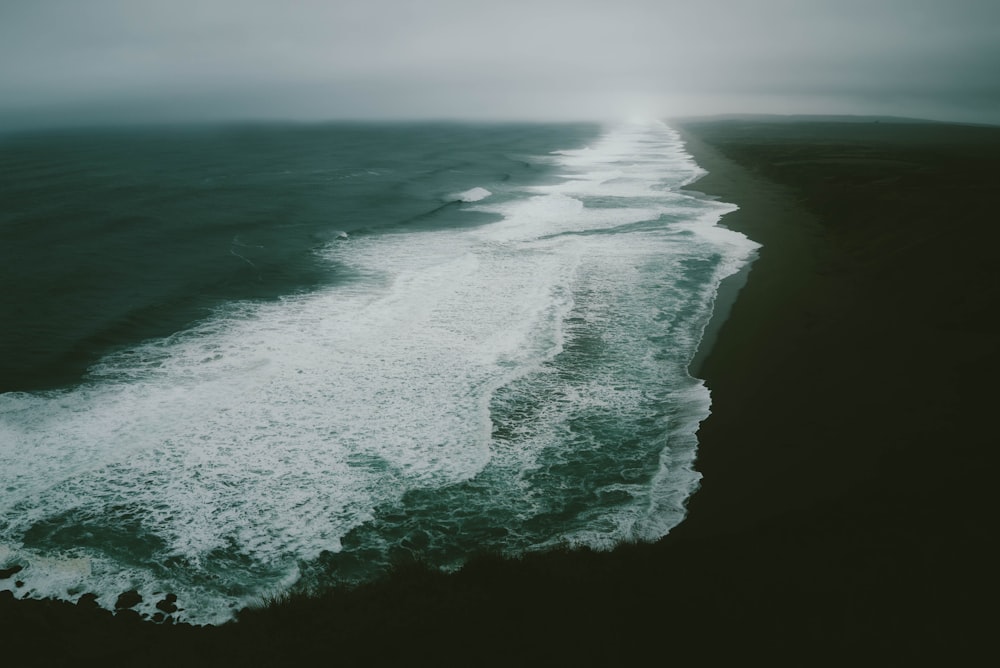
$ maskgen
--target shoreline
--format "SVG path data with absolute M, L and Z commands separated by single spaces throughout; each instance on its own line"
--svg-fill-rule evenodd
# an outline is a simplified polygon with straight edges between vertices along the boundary
M 980 334 L 997 292 L 984 289 L 990 242 L 998 233 L 984 215 L 993 209 L 991 180 L 1000 170 L 1000 128 L 914 123 L 747 120 L 692 120 L 673 122 L 690 154 L 709 174 L 686 187 L 740 205 L 720 222 L 762 244 L 748 280 L 699 370 L 712 392 L 712 414 L 701 426 L 696 468 L 703 473 L 702 488 L 692 498 L 681 532 L 710 533 L 747 529 L 783 515 L 789 505 L 807 507 L 844 502 L 855 488 L 879 487 L 879 494 L 890 494 L 898 480 L 883 475 L 910 447 L 922 457 L 934 458 L 918 424 L 942 436 L 960 426 L 956 440 L 970 436 L 975 419 L 963 415 L 953 360 L 935 345 L 940 339 L 975 341 L 971 354 L 995 368 L 996 353 Z M 945 326 L 929 320 L 924 295 L 938 293 L 951 312 Z M 921 389 L 930 377 L 946 390 L 945 402 Z M 966 228 L 943 236 L 940 228 L 949 223 Z M 971 261 L 982 277 L 969 281 L 967 266 Z M 978 306 L 968 296 L 977 292 L 985 297 Z M 980 167 L 967 175 L 959 167 Z M 960 303 L 946 298 L 966 295 Z M 753 447 L 740 447 L 741 437 Z
M 713 304 L 712 315 L 704 329 L 695 354 L 688 366 L 688 372 L 692 377 L 701 378 L 701 371 L 706 359 L 710 356 L 718 337 L 719 331 L 729 316 L 740 292 L 748 281 L 754 264 L 758 257 L 759 250 L 753 252 L 744 265 L 739 271 L 723 279 L 719 284 Z M 725 227 L 721 220 L 718 226 Z
M 719 294 L 724 308 L 713 315 L 691 366 L 704 381 L 712 394 L 711 412 L 698 430 L 699 445 L 695 468 L 702 473 L 701 487 L 688 499 L 688 514 L 678 528 L 685 533 L 714 533 L 750 529 L 756 521 L 750 513 L 768 514 L 780 511 L 783 501 L 776 496 L 752 499 L 756 507 L 747 506 L 751 492 L 743 480 L 731 479 L 719 483 L 721 472 L 708 474 L 700 467 L 714 458 L 712 439 L 739 440 L 732 428 L 720 423 L 720 415 L 728 411 L 725 395 L 752 394 L 753 378 L 767 375 L 766 364 L 756 364 L 754 357 L 763 360 L 777 358 L 779 349 L 793 344 L 803 325 L 793 320 L 816 286 L 814 282 L 823 233 L 814 216 L 796 203 L 794 194 L 782 185 L 747 171 L 679 122 L 674 124 L 688 152 L 707 173 L 683 188 L 704 196 L 738 205 L 738 209 L 724 215 L 718 224 L 743 234 L 760 245 L 751 260 Z M 759 477 L 767 474 L 752 462 L 753 455 L 727 447 L 727 456 L 741 455 L 737 462 L 727 463 L 721 471 L 754 471 Z M 725 509 L 712 502 L 714 489 L 726 485 Z M 722 429 L 725 433 L 716 438 L 712 429 Z
M 992 325 L 1000 298 L 992 272 L 1000 229 L 995 223 L 995 182 L 1000 173 L 1000 128 L 918 123 L 687 119 L 672 124 L 706 175 L 686 187 L 740 206 L 719 222 L 762 244 L 748 276 L 697 369 L 712 393 L 711 415 L 701 424 L 696 465 L 702 485 L 689 499 L 685 519 L 658 543 L 621 546 L 612 552 L 556 551 L 509 560 L 484 554 L 453 575 L 444 575 L 416 564 L 401 564 L 388 580 L 314 599 L 298 598 L 241 615 L 238 623 L 215 627 L 158 626 L 68 604 L 0 599 L 0 627 L 16 640 L 15 665 L 69 665 L 86 658 L 116 663 L 139 658 L 149 665 L 274 665 L 335 659 L 387 666 L 427 655 L 441 665 L 567 664 L 618 665 L 659 658 L 741 660 L 759 656 L 781 665 L 843 665 L 847 660 L 903 666 L 978 658 L 992 647 L 992 620 L 979 612 L 992 604 L 993 479 L 998 457 L 992 442 L 993 377 L 1000 373 L 1000 353 Z
M 992 589 L 982 586 L 991 576 L 992 479 L 999 458 L 989 436 L 993 379 L 1000 371 L 998 347 L 991 323 L 1000 304 L 1000 288 L 988 275 L 1000 234 L 995 221 L 995 182 L 1000 173 L 1000 127 L 910 123 L 753 120 L 735 118 L 724 121 L 690 119 L 673 122 L 693 159 L 709 173 L 687 187 L 740 206 L 719 222 L 762 244 L 750 275 L 698 371 L 712 393 L 712 414 L 701 424 L 696 469 L 703 475 L 701 488 L 689 499 L 687 518 L 656 547 L 664 560 L 689 550 L 699 555 L 699 579 L 706 585 L 714 568 L 730 590 L 718 596 L 759 639 L 771 633 L 771 656 L 807 656 L 878 657 L 879 663 L 925 663 L 973 657 L 990 646 L 992 632 L 977 611 L 992 604 Z

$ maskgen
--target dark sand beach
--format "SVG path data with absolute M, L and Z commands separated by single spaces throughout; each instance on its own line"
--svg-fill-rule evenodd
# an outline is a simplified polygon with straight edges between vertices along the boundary
M 995 272 L 1000 236 L 996 203 L 1000 173 L 1000 128 L 915 122 L 759 118 L 676 121 L 693 156 L 710 174 L 689 187 L 741 206 L 722 221 L 764 245 L 699 371 L 713 393 L 712 415 L 701 425 L 698 466 L 704 477 L 684 523 L 658 544 L 626 546 L 611 553 L 551 553 L 509 562 L 483 556 L 452 577 L 403 563 L 391 580 L 319 599 L 293 601 L 243 615 L 238 623 L 215 628 L 155 625 L 78 606 L 0 598 L 5 665 L 380 665 L 395 663 L 462 665 L 622 665 L 644 660 L 765 660 L 783 665 L 917 665 L 959 663 L 993 652 L 994 551 L 996 452 L 993 415 L 998 362 L 994 315 L 1000 302 Z

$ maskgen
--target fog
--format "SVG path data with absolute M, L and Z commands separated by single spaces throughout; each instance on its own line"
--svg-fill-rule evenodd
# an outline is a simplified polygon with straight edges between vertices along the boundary
M 661 116 L 726 113 L 783 113 L 880 114 L 1000 124 L 1000 4 L 994 0 L 702 0 L 698 2 L 667 0 L 548 0 L 493 2 L 462 0 L 271 1 L 267 0 L 33 0 L 0 0 L 0 127 L 117 123 L 240 120 L 410 119 L 602 119 L 626 115 Z

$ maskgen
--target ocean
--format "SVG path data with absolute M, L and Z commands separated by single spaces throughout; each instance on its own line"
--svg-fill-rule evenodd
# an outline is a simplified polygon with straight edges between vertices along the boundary
M 0 585 L 18 597 L 75 600 L 90 592 L 107 609 L 129 589 L 142 595 L 136 611 L 151 618 L 167 592 L 177 595 L 176 621 L 216 625 L 268 597 L 371 581 L 406 559 L 452 571 L 477 552 L 511 555 L 560 547 L 610 548 L 624 541 L 658 539 L 683 520 L 686 500 L 698 487 L 696 428 L 710 411 L 710 392 L 688 371 L 709 320 L 721 281 L 747 265 L 757 244 L 717 224 L 734 206 L 679 189 L 702 174 L 668 125 L 655 123 L 589 124 L 379 124 L 249 125 L 64 131 L 0 136 L 0 568 L 22 567 Z

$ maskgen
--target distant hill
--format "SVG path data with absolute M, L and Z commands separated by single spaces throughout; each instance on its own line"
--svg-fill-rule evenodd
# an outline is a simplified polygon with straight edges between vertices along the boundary
M 772 114 L 750 114 L 731 113 L 725 114 L 682 116 L 669 118 L 678 122 L 740 121 L 755 122 L 814 122 L 861 123 L 877 123 L 942 124 L 975 125 L 970 123 L 954 123 L 946 121 L 892 116 L 813 114 L 794 114 L 790 115 Z

